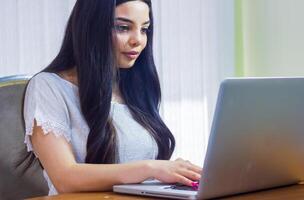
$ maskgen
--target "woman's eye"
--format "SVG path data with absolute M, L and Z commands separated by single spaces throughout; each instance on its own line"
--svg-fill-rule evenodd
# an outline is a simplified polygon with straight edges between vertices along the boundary
M 147 33 L 149 32 L 149 28 L 142 28 L 141 32 L 146 34 Z
M 115 28 L 116 31 L 121 32 L 125 32 L 129 31 L 129 27 L 125 25 L 116 25 Z

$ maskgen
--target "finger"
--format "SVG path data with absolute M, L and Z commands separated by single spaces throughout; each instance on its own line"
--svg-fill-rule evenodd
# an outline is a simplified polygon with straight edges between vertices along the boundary
M 185 162 L 185 167 L 190 170 L 195 171 L 197 173 L 201 174 L 202 170 L 202 168 L 198 166 L 193 164 L 190 162 Z
M 202 169 L 202 168 L 198 166 L 193 164 L 189 161 L 182 161 L 184 162 L 180 162 L 180 166 L 181 166 L 185 168 L 196 172 L 196 173 L 200 173 L 201 175 Z
M 183 184 L 183 185 L 192 186 L 192 183 L 193 181 L 181 175 L 177 174 L 176 175 L 176 182 Z
M 182 166 L 186 168 L 196 172 L 197 173 L 201 174 L 202 173 L 202 169 L 201 167 L 191 163 L 189 160 L 184 160 L 181 158 L 179 158 L 174 161 L 176 161 Z
M 197 173 L 201 174 L 202 172 L 202 168 L 196 165 L 192 164 L 190 165 L 190 169 L 196 172 Z
M 178 158 L 174 161 L 185 161 L 181 158 Z
M 185 169 L 180 169 L 178 173 L 183 176 L 191 180 L 197 181 L 200 180 L 201 176 L 200 174 L 193 171 L 192 171 Z

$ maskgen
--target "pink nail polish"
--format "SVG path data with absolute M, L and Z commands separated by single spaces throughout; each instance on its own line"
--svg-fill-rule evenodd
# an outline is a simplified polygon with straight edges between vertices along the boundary
M 199 182 L 192 182 L 191 184 L 193 189 L 196 190 L 198 190 Z

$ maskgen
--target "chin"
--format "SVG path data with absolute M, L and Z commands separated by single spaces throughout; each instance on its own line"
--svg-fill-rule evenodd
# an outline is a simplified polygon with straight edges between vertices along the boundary
M 133 67 L 135 62 L 131 62 L 133 63 L 126 63 L 118 65 L 121 66 L 118 68 L 127 69 L 132 68 Z
M 121 66 L 118 68 L 123 69 L 128 69 L 133 67 L 133 65 L 131 66 Z

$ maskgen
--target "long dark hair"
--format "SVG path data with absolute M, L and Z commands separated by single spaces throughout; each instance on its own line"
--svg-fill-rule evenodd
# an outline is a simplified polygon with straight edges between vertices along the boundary
M 116 132 L 109 115 L 111 103 L 112 89 L 113 83 L 118 80 L 118 84 L 123 98 L 133 117 L 136 121 L 146 128 L 156 141 L 158 145 L 158 154 L 157 159 L 170 159 L 175 147 L 175 140 L 172 134 L 162 120 L 159 114 L 159 106 L 161 98 L 160 84 L 153 57 L 153 49 L 152 45 L 153 31 L 153 18 L 151 0 L 141 0 L 149 6 L 150 10 L 149 16 L 151 21 L 147 37 L 147 45 L 138 58 L 132 68 L 116 70 L 115 63 L 115 57 L 112 32 L 114 24 L 115 10 L 115 6 L 131 0 L 77 0 L 74 8 L 68 22 L 62 46 L 59 53 L 49 66 L 42 71 L 47 72 L 51 72 L 56 73 L 76 67 L 78 79 L 79 96 L 80 100 L 81 110 L 90 129 L 87 142 L 87 148 L 86 163 L 114 163 L 118 162 L 117 153 L 117 137 Z

